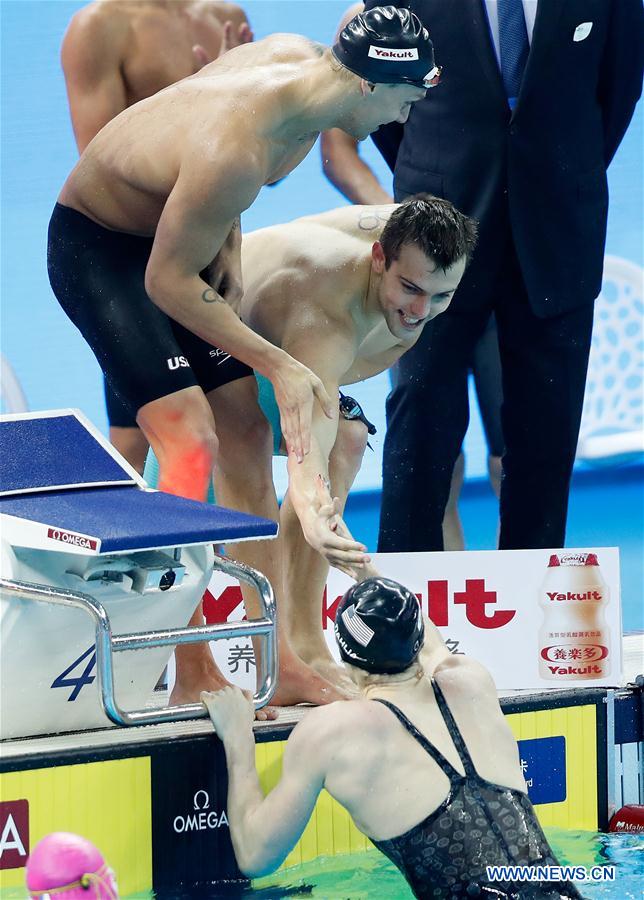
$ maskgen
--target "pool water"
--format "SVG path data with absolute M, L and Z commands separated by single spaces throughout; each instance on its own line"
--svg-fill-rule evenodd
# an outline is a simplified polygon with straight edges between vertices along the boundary
M 408 900 L 413 896 L 404 879 L 393 865 L 375 849 L 366 853 L 322 858 L 254 881 L 252 887 L 220 886 L 195 891 L 187 887 L 182 891 L 147 896 L 162 900 L 214 900 L 218 898 L 239 898 L 245 900 L 278 900 L 289 897 L 316 898 L 320 900 Z M 611 883 L 577 883 L 580 893 L 591 900 L 642 900 L 644 879 L 644 834 L 606 834 L 548 828 L 546 834 L 561 864 L 583 866 L 589 870 L 592 866 L 611 864 L 616 867 L 615 881 Z
M 365 853 L 323 859 L 254 881 L 252 890 L 248 890 L 244 896 L 260 898 L 263 894 L 265 898 L 286 896 L 319 898 L 319 900 L 407 900 L 413 896 L 405 881 L 396 868 L 376 850 Z M 551 828 L 545 831 L 561 865 L 577 865 L 587 867 L 608 864 L 616 865 L 616 877 L 613 883 L 577 884 L 582 894 L 593 900 L 642 900 L 644 880 L 644 834 L 609 834 L 586 832 L 574 832 Z
M 176 891 L 130 895 L 131 900 L 212 900 L 280 900 L 284 898 L 315 898 L 319 900 L 410 900 L 413 895 L 397 869 L 376 849 L 364 853 L 322 858 L 254 881 L 252 887 L 234 884 L 197 888 L 187 885 Z M 600 865 L 613 865 L 617 868 L 614 882 L 576 884 L 587 900 L 642 900 L 644 881 L 644 834 L 609 834 L 548 828 L 545 833 L 561 865 L 583 866 L 588 869 Z M 2 892 L 2 897 L 25 898 L 24 890 Z

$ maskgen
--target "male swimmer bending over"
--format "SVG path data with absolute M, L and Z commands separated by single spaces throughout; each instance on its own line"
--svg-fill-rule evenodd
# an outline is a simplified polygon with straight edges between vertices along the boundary
M 262 336 L 317 373 L 330 396 L 337 396 L 339 387 L 362 381 L 387 369 L 417 341 L 425 324 L 446 310 L 459 283 L 476 240 L 476 224 L 462 214 L 447 200 L 419 194 L 399 205 L 346 207 L 253 232 L 245 237 L 241 255 L 245 289 L 241 307 L 243 320 Z M 330 563 L 352 575 L 359 571 L 331 546 L 318 553 L 327 523 L 319 513 L 318 479 L 328 480 L 338 515 L 342 513 L 349 489 L 359 469 L 368 436 L 364 419 L 352 419 L 350 404 L 341 402 L 331 419 L 314 409 L 310 454 L 299 464 L 288 458 L 289 488 L 279 515 L 284 554 L 287 627 L 297 654 L 324 676 L 336 682 L 339 674 L 322 633 L 320 603 Z
M 399 205 L 346 207 L 245 234 L 242 249 L 242 270 L 245 289 L 241 304 L 242 319 L 264 338 L 310 368 L 320 378 L 330 396 L 337 396 L 339 387 L 366 379 L 388 368 L 417 341 L 425 324 L 447 309 L 475 244 L 476 227 L 448 201 L 421 194 Z M 367 439 L 366 419 L 356 417 L 350 398 L 343 398 L 331 419 L 314 409 L 310 452 L 300 465 L 289 459 L 289 488 L 280 511 L 280 539 L 284 562 L 284 594 L 279 612 L 298 656 L 331 682 L 347 687 L 346 675 L 331 658 L 321 627 L 321 601 L 330 563 L 352 575 L 359 571 L 324 540 L 343 509 L 350 488 L 360 466 Z M 320 516 L 320 478 L 336 499 L 332 517 Z M 144 476 L 154 484 L 153 465 L 147 464 Z M 267 411 L 266 392 L 262 390 L 263 408 Z
M 236 48 L 194 75 L 125 110 L 109 122 L 90 143 L 62 189 L 49 228 L 48 264 L 51 284 L 60 303 L 87 340 L 116 391 L 129 402 L 160 463 L 161 489 L 203 501 L 217 455 L 220 503 L 270 517 L 276 510 L 258 509 L 255 498 L 272 473 L 255 465 L 257 450 L 271 435 L 260 412 L 239 421 L 250 379 L 238 382 L 252 367 L 269 378 L 274 388 L 288 449 L 297 462 L 309 452 L 310 420 L 315 397 L 330 417 L 334 414 L 320 379 L 286 353 L 255 334 L 239 320 L 234 307 L 242 292 L 239 274 L 239 216 L 254 200 L 263 185 L 283 177 L 305 157 L 321 130 L 337 125 L 362 138 L 382 122 L 406 118 L 411 104 L 421 98 L 436 73 L 429 34 L 411 12 L 387 6 L 357 17 L 348 38 L 330 50 L 297 35 L 278 35 Z M 321 701 L 332 696 L 331 688 L 292 652 L 283 629 L 280 633 L 281 680 L 276 702 Z M 206 645 L 200 644 L 177 649 L 177 680 L 172 702 L 196 700 L 200 689 L 225 683 Z M 282 579 L 269 544 L 234 551 L 237 557 L 261 569 L 278 589 Z M 350 565 L 364 561 L 362 546 L 330 531 L 323 536 Z M 393 47 L 409 49 L 402 60 L 369 52 Z M 251 615 L 258 607 L 255 596 L 246 599 Z M 202 620 L 200 607 L 190 620 L 194 625 Z
M 280 783 L 265 798 L 256 773 L 252 702 L 237 687 L 201 695 L 225 748 L 229 781 L 227 811 L 233 844 L 240 869 L 253 878 L 278 868 L 302 833 L 323 787 L 348 810 L 358 828 L 401 870 L 416 897 L 425 898 L 580 898 L 572 882 L 489 882 L 485 866 L 558 865 L 527 796 L 515 741 L 500 709 L 494 684 L 484 667 L 462 655 L 452 657 L 431 621 L 423 623 L 417 598 L 406 588 L 385 578 L 372 577 L 350 588 L 337 608 L 335 630 L 342 658 L 362 698 L 309 711 L 287 739 Z

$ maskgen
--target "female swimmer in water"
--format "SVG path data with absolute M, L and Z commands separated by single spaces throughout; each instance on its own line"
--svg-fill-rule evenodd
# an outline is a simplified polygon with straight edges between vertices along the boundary
M 303 832 L 322 787 L 347 809 L 359 829 L 397 865 L 418 898 L 492 897 L 497 898 L 580 898 L 572 882 L 489 881 L 486 866 L 543 866 L 558 865 L 529 801 L 520 768 L 517 745 L 500 708 L 494 683 L 484 667 L 463 655 L 452 656 L 431 621 L 423 620 L 417 598 L 404 586 L 379 576 L 369 578 L 351 587 L 339 604 L 334 628 L 342 658 L 361 698 L 310 710 L 288 738 L 280 783 L 265 797 L 256 774 L 252 701 L 235 687 L 201 695 L 226 750 L 229 780 L 228 817 L 239 868 L 252 877 L 278 868 Z

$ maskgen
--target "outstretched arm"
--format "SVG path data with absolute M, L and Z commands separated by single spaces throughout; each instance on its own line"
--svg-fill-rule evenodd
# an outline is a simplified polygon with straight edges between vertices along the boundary
M 228 237 L 235 218 L 252 203 L 263 183 L 261 168 L 250 151 L 243 152 L 235 145 L 222 143 L 205 154 L 201 145 L 196 153 L 184 155 L 178 180 L 166 203 L 158 225 L 146 272 L 146 290 L 153 301 L 167 314 L 203 339 L 233 355 L 271 380 L 280 410 L 282 427 L 287 445 L 298 461 L 309 451 L 311 418 L 315 399 L 319 402 L 327 415 L 332 415 L 332 404 L 320 380 L 308 369 L 244 325 L 220 293 L 206 283 L 200 275 L 217 255 Z
M 238 688 L 230 686 L 218 692 L 202 692 L 201 698 L 211 717 L 216 732 L 224 744 L 228 773 L 227 813 L 232 841 L 239 869 L 250 877 L 257 877 L 273 871 L 282 863 L 301 835 L 310 817 L 325 780 L 319 737 L 306 718 L 296 726 L 287 743 L 282 764 L 282 777 L 277 786 L 266 797 L 261 787 L 255 764 L 255 743 L 252 730 L 254 714 L 252 699 Z
M 121 69 L 127 30 L 119 15 L 106 16 L 102 9 L 82 9 L 74 16 L 64 37 L 61 52 L 61 59 L 65 80 L 72 123 L 78 149 L 80 154 L 98 132 L 127 106 L 126 89 Z
M 352 575 L 354 568 L 358 570 L 367 562 L 366 546 L 336 531 L 336 510 L 327 507 L 333 501 L 329 491 L 329 458 L 337 437 L 339 409 L 336 399 L 331 419 L 314 410 L 311 437 L 311 452 L 299 466 L 290 454 L 288 462 L 289 495 L 307 542 L 332 565 Z M 329 396 L 337 399 L 340 379 L 353 362 L 356 350 L 350 323 L 335 321 L 325 313 L 311 311 L 309 306 L 309 313 L 304 321 L 298 321 L 296 332 L 285 336 L 282 343 L 284 349 L 311 369 L 320 377 Z M 314 287 L 309 281 L 303 281 L 301 290 L 315 291 Z M 297 282 L 293 282 L 293 303 L 297 303 Z M 322 286 L 325 291 L 330 289 L 327 278 Z

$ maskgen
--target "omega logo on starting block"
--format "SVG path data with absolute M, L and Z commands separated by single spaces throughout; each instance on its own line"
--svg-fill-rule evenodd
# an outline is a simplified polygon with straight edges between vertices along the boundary
M 96 550 L 98 545 L 96 541 L 79 534 L 54 528 L 48 528 L 47 537 L 51 539 L 76 546 L 82 547 L 86 549 Z

